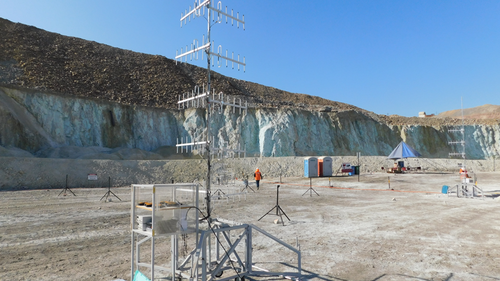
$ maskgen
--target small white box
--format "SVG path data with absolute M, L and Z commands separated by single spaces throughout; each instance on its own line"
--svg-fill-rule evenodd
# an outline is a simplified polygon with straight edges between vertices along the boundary
M 137 220 L 138 228 L 142 230 L 142 231 L 146 231 L 149 223 L 149 225 L 150 225 L 152 221 L 152 215 L 137 215 Z
M 472 178 L 463 178 L 462 181 L 464 183 L 474 183 Z

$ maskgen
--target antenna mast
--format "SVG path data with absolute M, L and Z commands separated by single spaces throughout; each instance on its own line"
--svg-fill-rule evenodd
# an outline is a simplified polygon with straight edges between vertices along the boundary
M 234 99 L 232 104 L 230 101 L 225 102 L 223 94 L 219 93 L 219 98 L 222 94 L 222 99 L 216 99 L 215 92 L 211 87 L 211 68 L 212 60 L 214 56 L 218 58 L 218 66 L 220 67 L 221 60 L 226 60 L 226 68 L 230 61 L 233 69 L 235 63 L 239 70 L 242 65 L 244 72 L 246 65 L 244 56 L 241 62 L 239 54 L 235 60 L 234 56 L 234 51 L 229 58 L 227 49 L 225 56 L 222 52 L 222 46 L 218 45 L 217 52 L 214 52 L 214 43 L 211 39 L 211 29 L 214 24 L 221 23 L 224 16 L 227 24 L 230 19 L 232 26 L 235 21 L 239 29 L 240 22 L 245 30 L 244 14 L 240 19 L 238 12 L 235 17 L 232 9 L 229 15 L 227 5 L 224 12 L 222 9 L 222 4 L 219 0 L 217 7 L 213 6 L 211 0 L 206 0 L 200 3 L 196 0 L 192 9 L 191 7 L 182 14 L 180 19 L 181 27 L 193 18 L 204 16 L 207 20 L 207 39 L 203 36 L 202 41 L 202 45 L 198 47 L 198 40 L 194 40 L 190 47 L 181 48 L 180 53 L 176 53 L 175 61 L 187 61 L 188 57 L 197 59 L 200 51 L 203 59 L 204 52 L 207 57 L 207 83 L 206 92 L 199 93 L 199 87 L 196 86 L 190 97 L 181 99 L 179 95 L 178 103 L 179 109 L 190 106 L 199 105 L 200 100 L 204 106 L 205 105 L 207 117 L 207 128 L 206 141 L 198 142 L 193 142 L 187 143 L 178 142 L 177 148 L 200 146 L 204 147 L 206 152 L 207 166 L 207 178 L 206 182 L 207 196 L 206 200 L 207 204 L 207 219 L 211 218 L 211 186 L 211 157 L 215 152 L 214 143 L 211 132 L 211 112 L 216 104 L 220 106 L 219 112 L 222 113 L 223 106 L 227 105 L 237 108 L 247 110 L 247 103 L 243 106 L 240 98 L 238 105 Z M 212 91 L 212 99 L 210 96 Z
M 459 156 L 463 158 L 465 162 L 466 157 L 465 148 L 465 129 L 464 118 L 463 101 L 463 97 L 461 97 L 461 111 L 462 125 L 460 129 L 451 129 L 447 131 L 452 132 L 458 132 L 462 134 L 462 140 L 460 141 L 450 141 L 449 144 L 454 145 L 458 145 L 456 144 L 462 145 L 462 152 L 455 152 L 449 153 L 450 158 L 451 157 L 455 156 Z M 465 166 L 465 163 L 464 164 L 463 162 L 463 166 Z

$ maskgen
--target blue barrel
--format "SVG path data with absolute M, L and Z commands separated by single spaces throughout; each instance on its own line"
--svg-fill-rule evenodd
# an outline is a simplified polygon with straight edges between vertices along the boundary
M 442 186 L 442 192 L 443 194 L 447 194 L 448 192 L 448 187 L 449 186 L 446 185 Z

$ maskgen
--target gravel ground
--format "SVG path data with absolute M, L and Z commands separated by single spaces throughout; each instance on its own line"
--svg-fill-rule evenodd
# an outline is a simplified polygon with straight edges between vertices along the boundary
M 500 174 L 493 172 L 477 173 L 478 185 L 487 191 L 484 199 L 466 199 L 448 196 L 440 193 L 442 185 L 453 185 L 459 182 L 458 175 L 449 173 L 423 174 L 392 174 L 376 173 L 353 177 L 316 178 L 311 180 L 313 190 L 309 190 L 309 178 L 282 177 L 279 205 L 291 220 L 285 219 L 285 226 L 275 223 L 277 216 L 272 212 L 261 220 L 257 220 L 276 205 L 276 185 L 280 178 L 266 178 L 259 190 L 249 192 L 245 198 L 215 202 L 214 216 L 235 221 L 254 224 L 293 246 L 299 241 L 302 257 L 303 280 L 500 280 L 500 227 L 496 225 L 500 190 L 497 184 Z M 0 200 L 0 252 L 0 280 L 130 280 L 130 187 L 117 187 L 111 189 L 123 202 L 112 196 L 112 202 L 99 201 L 108 189 L 98 188 L 73 188 L 74 197 L 69 191 L 60 195 L 62 190 L 51 189 L 18 191 L 3 191 Z M 259 267 L 271 269 L 276 261 L 293 264 L 297 260 L 257 234 L 254 238 L 254 262 Z M 169 249 L 159 247 L 158 258 L 168 261 L 162 253 Z M 194 239 L 188 238 L 189 245 Z

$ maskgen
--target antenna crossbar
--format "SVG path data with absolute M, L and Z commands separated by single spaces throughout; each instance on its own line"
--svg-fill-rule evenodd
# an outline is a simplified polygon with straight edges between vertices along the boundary
M 185 149 L 185 152 L 188 152 L 190 148 L 191 150 L 191 151 L 195 149 L 204 151 L 206 146 L 208 142 L 206 141 L 198 141 L 194 140 L 188 141 L 188 137 L 177 139 L 176 149 L 177 147 L 177 153 L 179 153 L 179 149 L 181 150 L 181 154 Z M 196 138 L 197 137 L 193 138 L 196 139 Z
M 230 157 L 234 158 L 236 154 L 239 159 L 243 153 L 244 159 L 246 156 L 246 150 L 241 148 L 239 143 L 237 148 L 229 148 L 228 142 L 223 142 L 221 146 L 217 147 L 210 145 L 210 155 L 212 158 L 215 154 L 219 158 L 230 158 Z M 178 139 L 176 145 L 177 149 L 177 153 L 179 153 L 179 149 L 183 152 L 188 152 L 191 148 L 191 151 L 195 150 L 201 150 L 203 154 L 208 144 L 215 144 L 215 139 L 216 138 L 212 137 L 212 142 L 202 141 L 188 141 L 189 137 L 182 138 Z
M 187 107 L 191 106 L 190 105 L 190 103 L 192 107 L 199 107 L 199 103 L 200 101 L 202 102 L 202 106 L 204 106 L 205 97 L 209 94 L 207 92 L 205 93 L 196 95 L 195 96 L 193 92 L 193 96 L 181 100 L 179 95 L 178 107 L 179 109 Z M 198 102 L 198 104 L 195 103 Z
M 175 57 L 176 63 L 178 59 L 182 62 L 182 58 L 189 56 L 187 55 L 195 54 L 195 53 L 200 51 L 205 50 L 211 46 L 211 45 L 212 44 L 208 43 L 197 48 L 196 46 L 194 49 L 194 44 L 191 45 L 191 50 L 188 51 L 186 46 L 186 51 L 184 52 L 183 53 L 181 48 L 181 53 L 180 55 L 176 55 Z
M 240 145 L 238 143 L 238 148 L 234 148 L 234 149 L 228 147 L 224 147 L 224 145 L 229 145 L 225 142 L 222 146 L 223 147 L 216 148 L 212 148 L 213 154 L 218 154 L 218 157 L 221 158 L 227 158 L 232 157 L 233 159 L 235 155 L 237 155 L 239 159 L 241 156 L 242 153 L 243 155 L 243 157 L 246 158 L 246 151 L 245 149 L 241 149 Z
M 190 6 L 190 11 L 185 13 L 185 15 L 181 13 L 181 18 L 180 20 L 181 24 L 181 28 L 182 26 L 182 22 L 186 20 L 189 17 L 194 14 L 196 16 L 200 16 L 200 15 L 199 11 L 205 6 L 210 3 L 211 0 L 205 0 L 205 1 L 193 7 L 193 9 L 192 10 Z M 198 12 L 197 14 L 195 13 Z M 196 2 L 195 3 L 196 5 Z
M 244 30 L 245 26 L 244 28 L 245 21 L 244 20 L 244 15 L 242 15 L 242 19 L 239 19 L 239 12 L 235 18 L 234 16 L 233 10 L 231 10 L 231 15 L 227 13 L 227 7 L 226 5 L 226 10 L 225 12 L 223 11 L 210 6 L 207 8 L 213 11 L 223 15 L 224 16 L 226 16 L 226 24 L 229 17 L 232 20 L 237 21 L 237 27 L 239 27 L 239 23 L 242 23 L 243 27 Z M 220 15 L 217 16 L 220 17 Z M 232 23 L 233 25 L 233 22 Z
M 209 99 L 209 101 L 210 103 L 219 104 L 223 106 L 230 106 L 234 108 L 232 109 L 238 108 L 246 110 L 248 108 L 248 104 L 246 101 L 244 106 L 243 104 L 242 106 L 241 98 L 239 101 L 241 102 L 238 104 L 234 101 L 233 103 L 229 102 L 225 102 L 222 100 L 213 99 Z
M 188 146 L 204 145 L 208 142 L 205 141 L 199 141 L 201 142 L 196 142 L 184 143 L 180 143 L 176 144 L 177 147 Z
M 222 55 L 221 54 L 209 51 L 208 54 L 230 62 L 233 63 L 232 68 L 234 68 L 234 64 L 235 62 L 238 66 L 238 71 L 240 65 L 244 67 L 243 68 L 244 72 L 246 69 L 245 57 L 243 57 L 243 62 L 240 61 L 239 54 L 237 60 L 233 59 L 235 58 L 229 58 L 227 55 L 227 50 L 226 52 L 226 56 Z M 228 67 L 227 62 L 226 63 L 226 67 Z M 218 65 L 219 67 L 221 66 L 219 65 Z M 233 55 L 234 57 L 234 52 Z
M 227 49 L 225 54 L 226 55 L 222 54 L 222 46 L 219 44 L 217 52 L 212 51 L 212 46 L 216 43 L 212 42 L 209 42 L 201 46 L 197 47 L 197 39 L 191 45 L 190 51 L 187 45 L 184 52 L 182 47 L 180 53 L 175 55 L 176 64 L 179 60 L 182 64 L 184 58 L 185 63 L 188 59 L 187 57 L 191 55 L 191 61 L 193 58 L 197 60 L 199 56 L 195 53 L 202 51 L 206 52 L 208 57 L 209 55 L 212 62 L 213 57 L 217 57 L 220 60 L 226 60 L 226 67 L 228 67 L 228 62 L 232 62 L 232 68 L 234 68 L 234 64 L 238 64 L 238 70 L 240 69 L 240 65 L 243 66 L 243 70 L 246 71 L 246 60 L 244 56 L 241 62 L 239 53 L 235 59 L 233 51 L 230 58 Z M 205 38 L 202 39 L 204 44 Z M 203 52 L 202 54 L 202 60 L 203 58 Z M 220 63 L 218 66 L 221 67 Z
M 246 100 L 244 105 L 240 97 L 237 101 L 236 97 L 233 97 L 232 102 L 230 97 L 224 98 L 224 94 L 221 92 L 216 96 L 214 89 L 211 98 L 209 93 L 204 91 L 205 87 L 203 85 L 203 91 L 200 95 L 199 90 L 201 89 L 196 85 L 195 88 L 191 93 L 183 94 L 182 100 L 180 95 L 177 103 L 179 109 L 184 108 L 195 107 L 199 107 L 201 102 L 203 107 L 206 100 L 210 103 L 214 105 L 216 104 L 220 106 L 219 110 L 221 113 L 224 106 L 229 106 L 233 108 L 233 114 L 238 107 L 241 115 L 242 110 L 248 110 L 248 103 Z
M 179 104 L 180 104 L 193 100 L 205 97 L 208 93 L 204 93 L 202 94 L 188 98 L 187 98 L 183 100 L 179 100 L 178 103 Z
M 228 23 L 228 19 L 231 19 L 231 24 L 234 25 L 235 20 L 239 29 L 239 23 L 243 24 L 243 30 L 245 28 L 244 14 L 240 20 L 238 11 L 234 17 L 234 10 L 231 10 L 231 14 L 228 13 L 227 5 L 224 12 L 222 9 L 222 5 L 219 0 L 217 8 L 213 7 L 211 4 L 211 0 L 206 0 L 201 3 L 197 4 L 195 1 L 193 8 L 189 7 L 189 11 L 181 14 L 180 22 L 182 28 L 182 22 L 186 23 L 186 21 L 191 19 L 191 16 L 199 17 L 201 14 L 201 9 L 205 8 L 212 11 L 213 13 L 217 13 L 217 22 L 221 22 L 221 17 L 226 16 L 226 23 Z
M 459 156 L 463 158 L 464 159 L 466 158 L 465 153 L 449 153 L 449 156 Z

